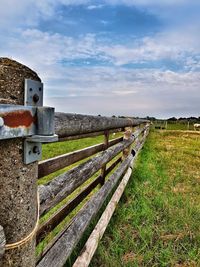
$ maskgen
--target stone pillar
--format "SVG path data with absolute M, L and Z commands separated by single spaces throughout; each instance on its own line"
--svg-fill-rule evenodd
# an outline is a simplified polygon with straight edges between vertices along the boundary
M 36 162 L 31 164 L 25 165 L 23 161 L 23 138 L 15 138 L 17 139 L 0 140 L 0 221 L 0 225 L 3 226 L 6 238 L 6 244 L 9 244 L 17 242 L 23 239 L 32 232 L 36 224 L 37 216 L 37 175 L 38 163 Z M 0 58 L 0 104 L 24 105 L 24 82 L 25 78 L 40 81 L 40 79 L 36 73 L 27 67 L 15 61 L 5 58 Z M 6 251 L 2 259 L 0 259 L 0 267 L 35 267 L 35 236 L 23 245 L 13 249 L 6 250 Z

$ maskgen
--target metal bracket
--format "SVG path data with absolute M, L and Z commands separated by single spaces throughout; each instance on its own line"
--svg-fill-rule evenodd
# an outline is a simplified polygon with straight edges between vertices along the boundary
M 24 163 L 27 164 L 33 163 L 33 162 L 41 160 L 42 154 L 42 147 L 41 143 L 37 142 L 32 142 L 25 140 L 24 143 Z
M 41 143 L 54 142 L 58 140 L 58 136 L 54 135 L 54 108 L 48 107 L 43 107 L 43 84 L 39 82 L 27 79 L 25 81 L 25 97 L 24 106 L 16 105 L 10 105 L 0 104 L 0 140 L 12 138 L 26 137 L 24 144 L 24 159 L 25 165 L 41 159 L 42 149 Z
M 28 136 L 24 142 L 24 162 L 25 164 L 29 164 L 33 162 L 41 160 L 42 156 L 42 144 L 40 143 L 45 143 L 54 142 L 58 141 L 58 136 L 54 134 L 55 135 L 49 136 L 44 136 L 36 135 L 29 137 Z
M 27 106 L 43 106 L 43 83 L 29 79 L 25 79 L 25 84 L 24 101 L 24 105 Z

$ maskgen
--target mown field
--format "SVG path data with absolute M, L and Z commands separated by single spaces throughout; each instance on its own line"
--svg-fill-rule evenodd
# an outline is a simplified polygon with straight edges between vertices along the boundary
M 141 153 L 138 158 L 135 170 L 122 198 L 118 207 L 91 263 L 90 267 L 103 266 L 101 267 L 137 266 L 200 266 L 200 156 L 200 134 L 198 133 L 183 131 L 151 131 L 148 139 Z

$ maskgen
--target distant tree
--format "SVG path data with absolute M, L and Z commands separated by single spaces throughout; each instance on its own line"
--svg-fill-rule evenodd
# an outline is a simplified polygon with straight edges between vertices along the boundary
M 172 118 L 168 118 L 167 121 L 177 121 L 177 118 L 175 117 L 170 117 Z
M 144 118 L 151 121 L 156 121 L 156 118 L 155 117 L 147 116 Z
M 188 119 L 184 117 L 181 117 L 177 119 L 180 121 L 186 121 Z
M 127 118 L 124 116 L 118 116 L 118 118 Z
M 196 117 L 190 116 L 192 117 L 188 117 L 188 120 L 191 122 L 197 122 L 198 120 L 198 118 Z

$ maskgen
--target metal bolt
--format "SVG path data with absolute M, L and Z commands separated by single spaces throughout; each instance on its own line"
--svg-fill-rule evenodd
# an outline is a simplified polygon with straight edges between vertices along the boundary
M 39 100 L 39 96 L 36 94 L 34 94 L 33 96 L 33 100 L 36 104 Z
M 33 149 L 33 153 L 37 154 L 36 153 L 39 155 L 40 153 L 39 147 L 38 146 L 34 146 Z
M 0 117 L 0 127 L 3 127 L 4 125 L 4 121 L 2 117 Z

